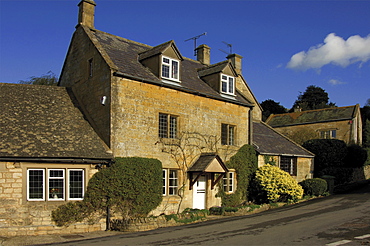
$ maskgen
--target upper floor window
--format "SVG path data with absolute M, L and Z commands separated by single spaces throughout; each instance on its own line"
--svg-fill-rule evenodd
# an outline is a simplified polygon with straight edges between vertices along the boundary
M 221 124 L 221 144 L 224 145 L 235 145 L 235 133 L 236 127 L 232 125 L 226 124 Z
M 336 137 L 336 130 L 327 130 L 325 131 L 320 131 L 320 137 L 324 139 L 335 139 Z
M 224 93 L 234 95 L 235 93 L 235 84 L 234 82 L 235 78 L 224 74 L 221 74 L 221 92 Z
M 56 200 L 79 200 L 83 199 L 84 193 L 84 169 L 29 169 L 27 171 L 27 200 L 33 201 Z
M 177 138 L 178 118 L 177 116 L 172 115 L 163 113 L 159 113 L 159 137 L 162 138 Z
M 223 179 L 223 189 L 224 191 L 229 193 L 234 192 L 234 183 L 235 173 L 233 172 L 230 172 L 226 173 Z
M 280 159 L 280 169 L 289 173 L 290 175 L 295 176 L 297 175 L 297 157 L 281 156 Z
M 179 61 L 166 57 L 162 57 L 162 78 L 174 80 L 178 81 L 179 79 Z

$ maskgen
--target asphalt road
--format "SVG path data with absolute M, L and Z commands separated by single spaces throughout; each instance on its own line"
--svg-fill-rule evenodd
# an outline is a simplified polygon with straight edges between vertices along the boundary
M 360 191 L 350 194 L 335 195 L 302 203 L 275 209 L 256 214 L 237 217 L 232 217 L 175 227 L 163 228 L 151 231 L 125 234 L 88 240 L 64 243 L 55 245 L 168 245 L 328 245 L 332 246 L 341 245 L 370 245 L 370 185 Z

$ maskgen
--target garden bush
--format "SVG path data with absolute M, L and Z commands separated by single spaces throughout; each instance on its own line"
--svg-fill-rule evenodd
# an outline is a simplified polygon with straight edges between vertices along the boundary
M 134 157 L 128 157 L 126 158 L 116 158 L 115 162 L 112 166 L 102 169 L 93 176 L 89 181 L 86 193 L 83 201 L 77 202 L 72 202 L 59 206 L 56 210 L 52 211 L 52 218 L 58 226 L 67 225 L 71 223 L 78 222 L 91 215 L 95 211 L 101 214 L 105 213 L 107 207 L 111 208 L 112 212 L 117 212 L 125 218 L 145 217 L 149 212 L 157 207 L 162 202 L 162 165 L 159 160 L 153 159 Z
M 290 176 L 290 174 L 284 171 L 277 167 L 267 164 L 257 169 L 251 186 L 250 193 L 250 198 L 255 202 L 260 204 L 264 203 L 281 202 L 294 202 L 302 198 L 303 193 L 303 189 L 294 178 Z
M 336 139 L 313 139 L 305 142 L 302 146 L 308 150 L 315 154 L 314 171 L 314 177 L 320 177 L 324 175 L 330 175 L 332 174 L 323 172 L 324 169 L 334 167 L 338 168 L 343 167 L 345 163 L 344 160 L 348 153 L 347 146 L 344 141 Z
M 305 195 L 314 196 L 320 196 L 324 194 L 327 190 L 328 187 L 327 184 L 326 180 L 319 178 L 314 178 L 312 179 L 307 179 L 299 183 L 302 187 L 304 189 L 304 193 Z
M 345 164 L 345 167 L 354 168 L 359 168 L 364 166 L 368 156 L 367 150 L 358 145 L 354 144 L 352 144 L 347 147 L 348 152 L 344 160 Z
M 230 158 L 230 160 L 225 163 L 228 169 L 235 169 L 237 182 L 237 187 L 234 193 L 230 194 L 226 194 L 223 190 L 220 184 L 220 191 L 218 195 L 222 197 L 222 206 L 229 207 L 234 207 L 238 206 L 242 203 L 248 199 L 248 190 L 249 184 L 252 178 L 254 173 L 258 166 L 257 161 L 257 153 L 252 145 L 243 145 L 238 151 L 235 155 Z

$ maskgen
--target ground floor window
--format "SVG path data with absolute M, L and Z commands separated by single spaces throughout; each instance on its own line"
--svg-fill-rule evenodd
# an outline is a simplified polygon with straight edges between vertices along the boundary
M 281 156 L 280 159 L 280 168 L 284 171 L 288 172 L 290 175 L 295 176 L 297 175 L 297 157 Z
M 163 194 L 164 196 L 169 195 L 177 195 L 178 193 L 178 170 L 170 169 L 164 169 L 162 170 L 163 174 Z
M 37 201 L 52 200 L 79 200 L 83 199 L 84 193 L 84 169 L 27 169 L 27 200 Z
M 235 187 L 234 186 L 235 172 L 230 172 L 226 173 L 223 179 L 223 188 L 224 192 L 230 193 L 234 192 Z

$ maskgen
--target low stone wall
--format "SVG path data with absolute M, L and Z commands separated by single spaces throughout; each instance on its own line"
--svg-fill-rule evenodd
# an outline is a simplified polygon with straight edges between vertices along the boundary
M 133 232 L 140 231 L 142 231 L 153 230 L 158 228 L 165 227 L 174 226 L 183 224 L 184 223 L 177 222 L 173 219 L 167 220 L 165 216 L 159 216 L 157 217 L 153 217 L 141 218 L 125 220 L 123 219 L 115 219 L 111 220 L 111 228 L 112 230 Z
M 106 226 L 104 221 L 92 225 L 87 223 L 78 223 L 71 225 L 67 227 L 57 227 L 56 225 L 48 224 L 50 225 L 28 226 L 12 226 L 4 228 L 0 228 L 0 235 L 4 237 L 25 236 L 23 235 L 32 236 L 44 235 L 61 234 L 72 234 L 99 231 L 105 230 Z

